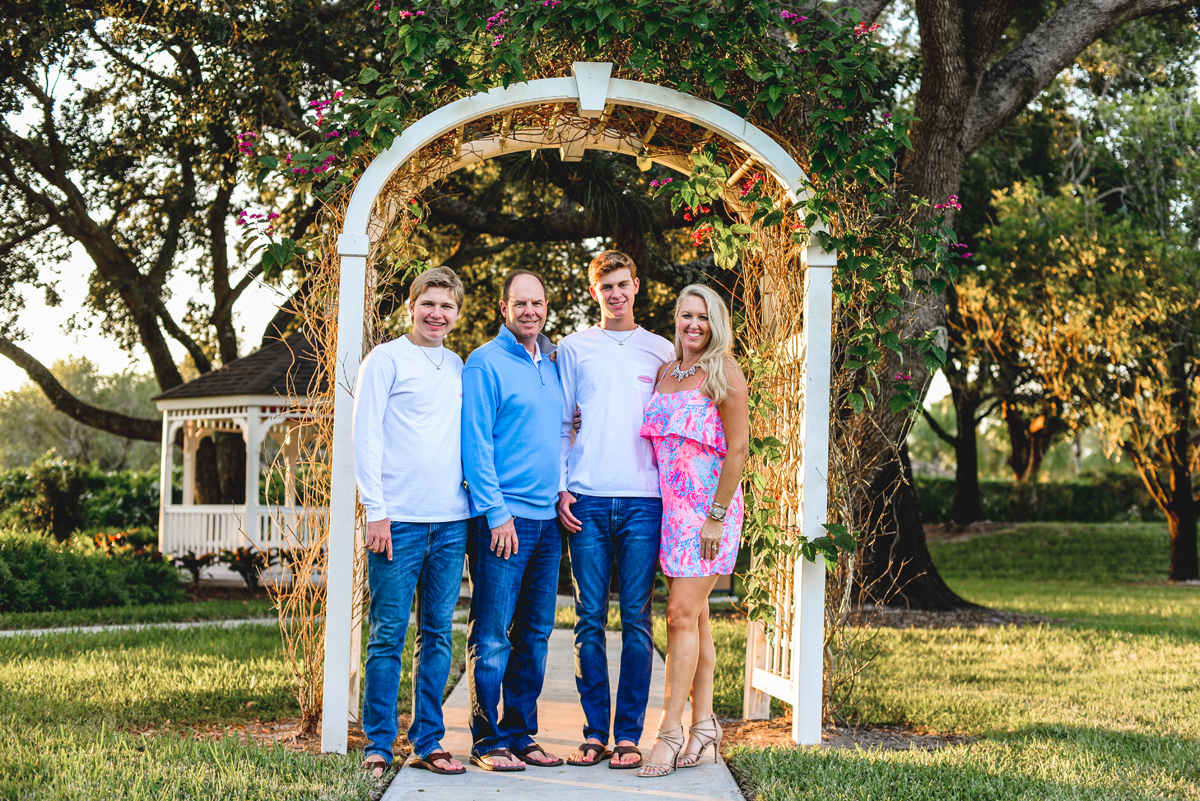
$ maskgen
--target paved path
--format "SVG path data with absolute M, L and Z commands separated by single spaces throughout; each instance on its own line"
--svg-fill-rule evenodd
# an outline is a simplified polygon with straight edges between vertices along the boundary
M 698 767 L 678 771 L 664 778 L 640 778 L 631 770 L 611 770 L 606 763 L 592 767 L 529 768 L 519 773 L 492 773 L 468 764 L 465 776 L 440 776 L 407 767 L 401 769 L 383 797 L 383 801 L 498 801 L 504 799 L 570 801 L 631 801 L 635 799 L 689 799 L 693 801 L 744 801 L 724 762 L 707 761 Z M 582 739 L 583 713 L 575 687 L 573 660 L 573 635 L 569 629 L 555 629 L 550 641 L 546 681 L 539 705 L 539 742 L 564 760 Z M 470 748 L 467 683 L 465 678 L 458 683 L 444 706 L 447 735 L 442 745 L 467 764 Z M 651 691 L 641 747 L 647 755 L 660 717 L 665 666 L 656 652 Z M 620 633 L 608 632 L 608 655 L 614 699 L 620 655 Z
M 0 631 L 0 637 L 49 635 L 65 633 L 95 633 L 117 631 L 134 631 L 159 628 L 186 629 L 200 627 L 213 627 L 230 628 L 245 625 L 278 625 L 278 617 L 274 617 L 236 620 L 220 620 L 134 624 L 118 624 L 76 627 L 6 630 Z

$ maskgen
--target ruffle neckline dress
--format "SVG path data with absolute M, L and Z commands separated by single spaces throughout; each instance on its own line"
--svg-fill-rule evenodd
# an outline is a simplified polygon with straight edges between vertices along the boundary
M 656 454 L 663 509 L 659 562 L 665 575 L 673 577 L 695 577 L 732 574 L 735 565 L 744 515 L 744 497 L 740 483 L 728 508 L 717 558 L 709 560 L 700 557 L 700 531 L 709 511 L 727 451 L 727 445 L 721 416 L 716 404 L 699 390 L 683 390 L 672 393 L 662 393 L 656 389 L 646 409 L 640 435 L 651 440 Z

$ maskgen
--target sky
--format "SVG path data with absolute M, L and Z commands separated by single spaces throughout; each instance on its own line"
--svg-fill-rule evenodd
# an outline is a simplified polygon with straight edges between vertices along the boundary
M 86 356 L 95 364 L 102 375 L 130 370 L 149 374 L 151 370 L 148 357 L 140 347 L 132 358 L 94 325 L 88 330 L 67 332 L 63 322 L 83 308 L 87 287 L 84 278 L 92 273 L 93 265 L 80 248 L 73 248 L 71 259 L 62 265 L 58 290 L 63 302 L 58 308 L 46 307 L 41 293 L 35 290 L 25 291 L 26 307 L 19 315 L 19 324 L 28 336 L 19 345 L 48 367 L 56 360 L 74 356 Z M 234 318 L 242 344 L 242 353 L 248 353 L 260 340 L 262 332 L 283 299 L 275 288 L 256 282 L 235 305 Z M 180 273 L 169 283 L 173 296 L 166 304 L 177 321 L 183 318 L 188 297 L 201 292 L 198 283 Z M 26 373 L 6 358 L 0 356 L 0 392 L 12 391 L 28 381 Z M 170 339 L 172 353 L 178 363 L 186 353 L 181 345 Z

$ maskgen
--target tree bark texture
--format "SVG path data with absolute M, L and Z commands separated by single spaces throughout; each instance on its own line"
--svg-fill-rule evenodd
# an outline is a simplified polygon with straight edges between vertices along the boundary
M 1070 0 L 1001 60 L 990 63 L 1004 33 L 1022 4 L 1019 0 L 916 0 L 922 59 L 921 82 L 915 105 L 916 121 L 909 132 L 914 147 L 902 155 L 900 166 L 904 188 L 911 194 L 937 203 L 957 194 L 966 157 L 1009 122 L 1092 42 L 1121 24 L 1135 18 L 1196 5 L 1178 0 Z M 896 602 L 944 609 L 967 603 L 947 588 L 935 570 L 914 570 L 894 555 L 908 553 L 919 568 L 927 551 L 913 484 L 892 485 L 906 470 L 902 443 L 908 427 L 908 419 L 890 414 L 885 396 L 874 410 L 870 435 L 857 445 L 866 453 L 898 453 L 868 478 L 866 519 L 879 519 L 888 548 L 870 547 L 863 565 L 864 588 L 902 587 Z M 906 337 L 946 328 L 945 297 L 925 297 L 910 293 L 904 298 L 911 312 L 904 320 L 901 335 Z M 880 373 L 886 378 L 900 371 L 911 374 L 918 385 L 928 388 L 930 375 L 914 352 L 902 360 L 891 353 Z M 876 5 L 868 0 L 845 3 L 865 10 Z

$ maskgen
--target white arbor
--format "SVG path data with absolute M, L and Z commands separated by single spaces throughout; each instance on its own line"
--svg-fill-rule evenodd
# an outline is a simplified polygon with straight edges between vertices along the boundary
M 777 142 L 746 120 L 719 106 L 662 86 L 611 78 L 611 63 L 575 63 L 570 77 L 542 79 L 495 89 L 448 104 L 408 127 L 387 151 L 376 157 L 359 179 L 348 206 L 338 244 L 341 265 L 328 556 L 322 750 L 343 753 L 347 746 L 347 712 L 352 698 L 357 699 L 357 670 L 351 666 L 352 619 L 356 497 L 351 426 L 354 384 L 363 353 L 368 258 L 389 224 L 390 214 L 377 203 L 390 179 L 425 147 L 454 132 L 454 155 L 415 177 L 415 191 L 462 167 L 506 153 L 558 148 L 564 160 L 579 160 L 588 148 L 627 153 L 689 174 L 692 164 L 686 154 L 658 153 L 649 145 L 655 130 L 667 117 L 686 121 L 720 137 L 747 155 L 730 180 L 731 186 L 751 168 L 768 176 L 795 202 L 805 177 L 799 165 Z M 804 379 L 803 423 L 799 426 L 803 455 L 799 509 L 794 510 L 806 537 L 824 536 L 828 450 L 833 255 L 823 251 L 815 239 L 802 255 L 805 287 L 804 328 L 799 350 Z M 824 621 L 824 566 L 800 560 L 795 566 L 792 622 L 783 651 L 776 635 L 769 649 L 762 638 L 751 637 L 747 673 L 750 689 L 776 696 L 794 706 L 793 737 L 800 743 L 820 742 Z M 619 107 L 650 112 L 645 129 L 635 136 L 606 124 Z M 510 124 L 515 110 L 545 108 L 546 125 L 519 128 Z M 499 130 L 471 139 L 471 122 L 504 114 Z

